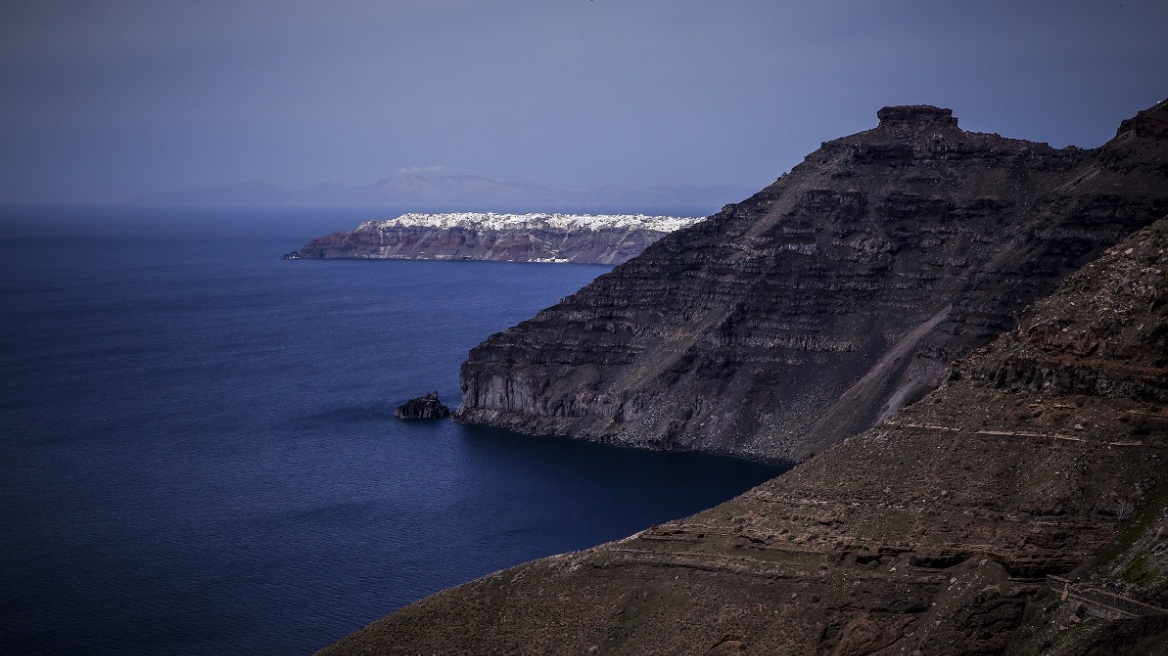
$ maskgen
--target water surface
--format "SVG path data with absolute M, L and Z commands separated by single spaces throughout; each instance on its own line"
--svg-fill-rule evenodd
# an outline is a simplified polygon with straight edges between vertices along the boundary
M 6 210 L 0 226 L 0 501 L 0 644 L 15 654 L 307 654 L 426 594 L 536 557 L 591 546 L 722 501 L 777 473 L 771 468 L 722 458 L 637 451 L 460 426 L 451 422 L 403 423 L 391 418 L 394 405 L 433 389 L 452 405 L 458 400 L 457 368 L 472 347 L 491 333 L 523 320 L 608 270 L 598 266 L 451 262 L 280 261 L 308 238 L 381 216 L 353 211 L 71 210 Z

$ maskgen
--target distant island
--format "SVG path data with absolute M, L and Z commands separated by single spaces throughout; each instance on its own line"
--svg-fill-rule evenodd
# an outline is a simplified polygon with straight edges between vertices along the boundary
M 312 239 L 299 250 L 285 255 L 283 259 L 402 259 L 577 263 L 616 265 L 629 260 L 669 233 L 697 224 L 704 219 L 665 216 L 526 213 L 522 214 L 462 212 L 429 214 L 407 213 L 393 219 L 368 221 L 351 230 Z

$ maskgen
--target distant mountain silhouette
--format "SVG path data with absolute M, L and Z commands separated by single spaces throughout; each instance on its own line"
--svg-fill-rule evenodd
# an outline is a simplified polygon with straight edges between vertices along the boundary
M 315 205 L 392 207 L 419 210 L 553 211 L 571 208 L 618 209 L 629 211 L 639 208 L 685 208 L 700 213 L 711 213 L 728 203 L 740 200 L 752 192 L 748 187 L 725 186 L 666 186 L 637 188 L 612 186 L 573 190 L 557 189 L 525 182 L 499 182 L 482 176 L 468 175 L 425 176 L 409 174 L 387 177 L 370 184 L 352 185 L 332 182 L 301 188 L 286 187 L 262 183 L 250 183 L 149 194 L 136 199 L 139 203 L 167 205 L 235 205 L 250 206 Z

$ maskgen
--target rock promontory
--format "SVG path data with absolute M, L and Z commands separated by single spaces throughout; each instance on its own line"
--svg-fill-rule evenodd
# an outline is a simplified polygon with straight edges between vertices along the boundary
M 404 420 L 420 420 L 443 419 L 449 417 L 451 413 L 448 407 L 442 404 L 436 391 L 432 391 L 421 397 L 414 398 L 399 406 L 395 410 L 395 417 Z
M 1168 213 L 1168 102 L 1162 102 L 1122 123 L 1115 138 L 1097 149 L 1065 148 L 960 129 L 950 109 L 919 105 L 882 108 L 874 129 L 828 142 L 771 185 L 699 223 L 666 235 L 636 257 L 527 321 L 493 336 L 472 350 L 461 371 L 462 401 L 455 418 L 463 422 L 665 450 L 697 450 L 771 461 L 798 462 L 884 420 L 948 380 L 951 363 L 1016 325 L 1022 309 L 1055 289 L 1060 280 L 1126 236 Z
M 941 108 L 929 105 L 901 105 L 884 107 L 877 112 L 880 127 L 887 129 L 896 126 L 905 126 L 911 129 L 918 129 L 922 127 L 957 128 L 957 120 L 952 114 L 952 110 L 947 108 Z
M 1168 652 L 1168 274 L 1168 217 L 1140 231 L 1064 281 L 1058 292 L 1025 310 L 1017 328 L 957 362 L 943 386 L 882 422 L 733 500 L 686 519 L 656 525 L 618 542 L 527 563 L 423 599 L 337 643 L 322 654 L 715 654 L 924 655 L 1158 656 Z
M 480 260 L 515 262 L 549 262 L 619 264 L 639 254 L 647 247 L 671 232 L 697 223 L 701 218 L 631 215 L 510 214 L 463 212 L 438 214 L 406 213 L 394 219 L 365 222 L 352 231 L 336 233 L 311 240 L 296 253 L 302 259 L 391 259 Z

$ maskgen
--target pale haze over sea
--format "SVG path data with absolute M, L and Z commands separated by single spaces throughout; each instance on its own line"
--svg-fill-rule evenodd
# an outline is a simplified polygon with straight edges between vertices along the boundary
M 872 127 L 879 106 L 924 103 L 952 107 L 966 129 L 1089 148 L 1110 138 L 1118 122 L 1168 95 L 1168 40 L 1162 38 L 1168 5 L 1159 0 L 941 3 L 912 0 L 781 3 L 767 1 L 643 0 L 333 2 L 116 2 L 8 0 L 0 5 L 0 202 L 124 202 L 144 195 L 233 185 L 300 190 L 326 183 L 359 187 L 398 177 L 477 176 L 562 190 L 718 187 L 757 190 L 794 165 L 822 141 Z M 702 203 L 740 201 L 731 190 Z

